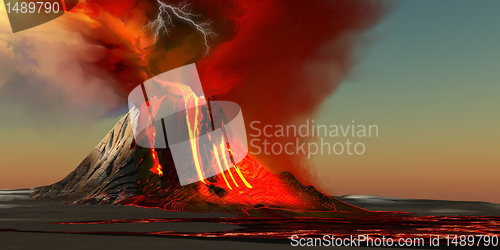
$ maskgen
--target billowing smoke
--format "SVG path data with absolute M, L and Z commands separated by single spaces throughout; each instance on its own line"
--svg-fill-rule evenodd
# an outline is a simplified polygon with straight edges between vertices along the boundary
M 79 33 L 70 32 L 63 28 L 59 20 L 45 24 L 29 30 L 12 34 L 3 4 L 0 14 L 0 115 L 0 125 L 4 128 L 26 126 L 31 128 L 42 127 L 59 127 L 65 124 L 91 123 L 103 117 L 107 116 L 123 104 L 123 97 L 118 95 L 110 83 L 113 79 L 99 67 L 90 67 L 104 54 L 105 50 L 102 46 L 85 41 Z
M 242 1 L 237 4 L 240 8 L 226 17 L 235 23 L 235 34 L 227 41 L 219 45 L 212 55 L 200 61 L 201 77 L 206 92 L 217 95 L 240 104 L 247 124 L 253 121 L 260 121 L 262 125 L 284 125 L 304 123 L 306 118 L 311 118 L 326 98 L 332 94 L 340 83 L 349 73 L 355 62 L 354 54 L 358 40 L 362 33 L 377 23 L 386 11 L 382 2 L 370 1 Z M 277 156 L 273 154 L 267 155 L 261 153 L 255 157 L 267 167 L 275 171 L 290 171 L 305 184 L 315 179 L 313 169 L 309 166 L 304 154 L 298 154 Z M 282 146 L 289 142 L 296 144 L 296 137 L 271 137 L 266 140 L 272 144 L 278 141 Z M 298 138 L 302 142 L 312 138 Z
M 44 93 L 41 102 L 53 99 L 45 96 L 56 95 L 59 102 L 51 106 L 71 104 L 76 109 L 91 110 L 98 106 L 105 112 L 99 115 L 111 112 L 125 105 L 127 96 L 134 87 L 153 76 L 177 67 L 196 62 L 206 95 L 215 95 L 218 100 L 229 100 L 240 104 L 247 125 L 253 121 L 259 121 L 263 124 L 278 125 L 296 124 L 312 116 L 326 98 L 331 95 L 353 67 L 358 38 L 377 23 L 385 13 L 385 4 L 379 1 L 363 0 L 318 0 L 312 1 L 290 0 L 205 0 L 195 1 L 189 5 L 190 11 L 198 15 L 191 17 L 197 22 L 211 21 L 211 28 L 218 36 L 208 41 L 211 53 L 204 57 L 205 48 L 203 36 L 189 23 L 173 18 L 173 25 L 168 34 L 162 33 L 158 40 L 153 39 L 153 31 L 143 28 L 158 16 L 158 6 L 156 0 L 89 0 L 83 1 L 68 14 L 56 20 L 64 29 L 65 36 L 54 41 L 37 40 L 42 34 L 36 36 L 17 38 L 3 45 L 11 55 L 0 58 L 0 63 L 13 66 L 7 71 L 21 73 L 2 75 L 3 85 L 0 89 L 0 94 L 8 95 L 13 82 L 25 81 L 28 88 L 40 89 L 39 93 Z M 290 171 L 302 181 L 306 183 L 313 178 L 303 155 L 266 156 L 262 154 L 255 157 L 267 167 L 275 171 Z M 16 55 L 16 45 L 35 46 L 36 53 L 25 53 L 26 48 L 20 49 Z M 285 143 L 297 138 L 266 138 L 270 141 Z M 176 7 L 179 1 L 168 1 Z M 28 76 L 36 76 L 31 84 Z M 18 100 L 18 104 L 28 100 Z

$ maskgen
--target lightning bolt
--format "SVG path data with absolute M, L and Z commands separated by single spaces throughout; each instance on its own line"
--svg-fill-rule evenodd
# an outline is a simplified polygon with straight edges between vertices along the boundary
M 177 7 L 164 3 L 160 0 L 157 0 L 159 7 L 159 11 L 157 16 L 155 20 L 146 25 L 144 28 L 151 28 L 153 32 L 153 38 L 154 40 L 153 45 L 158 39 L 160 34 L 165 33 L 168 37 L 169 33 L 169 27 L 174 27 L 172 20 L 172 16 L 176 17 L 187 22 L 195 27 L 203 36 L 206 49 L 205 55 L 209 53 L 208 37 L 216 36 L 216 33 L 213 32 L 210 27 L 210 22 L 197 23 L 191 18 L 199 16 L 199 15 L 192 14 L 190 10 L 189 11 L 190 4 L 185 2 L 181 3 Z

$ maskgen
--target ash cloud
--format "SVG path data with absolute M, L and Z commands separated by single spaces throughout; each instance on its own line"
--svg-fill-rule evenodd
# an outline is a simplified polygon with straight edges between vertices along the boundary
M 356 59 L 364 42 L 363 34 L 376 24 L 386 14 L 388 5 L 380 1 L 276 1 L 231 1 L 226 7 L 236 14 L 226 16 L 227 22 L 234 23 L 235 34 L 230 36 L 228 40 L 219 45 L 213 54 L 199 62 L 200 75 L 206 94 L 214 94 L 221 98 L 239 103 L 242 108 L 247 128 L 252 121 L 260 121 L 263 125 L 285 125 L 303 123 L 307 119 L 311 119 L 326 98 L 330 96 L 349 74 L 356 63 Z M 259 154 L 254 156 L 268 168 L 276 172 L 283 171 L 290 171 L 304 184 L 310 184 L 317 181 L 313 167 L 304 155 L 286 155 L 280 156 Z M 276 143 L 284 144 L 297 141 L 295 137 L 281 138 L 267 138 L 271 144 Z M 298 138 L 303 142 L 312 138 Z
M 93 74 L 87 74 L 88 67 L 86 64 L 93 61 L 101 48 L 85 42 L 79 34 L 68 32 L 57 22 L 42 25 L 33 29 L 13 34 L 11 32 L 5 12 L 0 12 L 0 128 L 15 128 L 26 127 L 31 129 L 51 127 L 58 128 L 66 126 L 76 126 L 84 128 L 86 124 L 91 124 L 104 117 L 111 111 L 123 104 L 123 100 L 115 94 L 110 85 L 111 79 L 104 75 L 97 77 L 99 69 L 95 69 Z

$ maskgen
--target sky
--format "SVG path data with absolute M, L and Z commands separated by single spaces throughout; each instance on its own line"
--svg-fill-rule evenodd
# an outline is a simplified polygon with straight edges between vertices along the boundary
M 367 36 L 371 44 L 360 52 L 360 62 L 348 78 L 320 109 L 315 118 L 315 124 L 350 125 L 354 119 L 356 124 L 379 126 L 379 137 L 351 139 L 366 144 L 366 152 L 362 155 L 317 155 L 311 159 L 320 190 L 331 195 L 358 194 L 406 198 L 485 201 L 500 203 L 498 177 L 500 173 L 500 131 L 500 100 L 497 96 L 500 92 L 500 51 L 497 47 L 500 42 L 498 27 L 500 17 L 497 12 L 500 7 L 500 1 L 464 1 L 450 0 L 436 1 L 425 0 L 421 1 L 397 1 L 394 10 Z M 0 129 L 0 189 L 34 187 L 57 182 L 73 170 L 111 129 L 120 117 L 112 117 L 89 123 L 79 123 L 87 114 L 76 114 L 79 110 L 66 114 L 74 120 L 61 124 L 40 124 L 39 129 L 32 129 L 34 121 L 15 114 L 16 107 L 7 107 L 2 102 Z M 346 139 L 324 138 L 333 143 Z
M 323 106 L 316 119 L 316 124 L 351 124 L 353 119 L 358 124 L 376 124 L 379 128 L 379 138 L 355 139 L 366 144 L 366 153 L 360 156 L 337 155 L 321 155 L 314 159 L 318 176 L 325 176 L 323 189 L 336 194 L 360 194 L 407 198 L 489 201 L 500 203 L 498 176 L 500 176 L 500 97 L 500 49 L 499 16 L 497 12 L 500 6 L 500 1 L 402 1 L 391 15 L 371 32 L 376 42 L 352 75 Z

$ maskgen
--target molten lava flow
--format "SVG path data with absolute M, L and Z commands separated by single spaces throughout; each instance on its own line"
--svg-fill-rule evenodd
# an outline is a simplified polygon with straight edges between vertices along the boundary
M 199 138 L 200 132 L 199 127 L 199 110 L 202 106 L 199 106 L 199 98 L 195 94 L 185 95 L 184 97 L 186 112 L 186 121 L 189 134 L 189 137 L 193 159 L 195 165 L 199 180 L 204 183 L 206 183 L 203 171 L 201 167 L 200 159 L 201 159 L 199 148 L 199 141 L 196 139 Z M 189 109 L 194 109 L 194 114 L 190 115 Z
M 224 132 L 224 136 L 222 137 L 222 141 L 220 145 L 222 153 L 226 151 L 226 144 L 227 146 L 227 150 L 231 158 L 232 163 L 234 168 L 238 175 L 244 183 L 246 187 L 251 188 L 253 187 L 246 181 L 238 166 L 234 163 L 234 159 L 233 158 L 232 153 L 229 142 L 225 142 L 224 138 L 227 138 L 224 127 L 223 123 L 221 127 Z M 223 154 L 223 157 L 226 168 L 228 171 L 232 179 L 235 183 L 235 184 L 238 188 L 238 185 L 235 180 L 231 172 L 231 169 L 228 164 L 225 154 Z
M 224 163 L 225 168 L 228 172 L 232 180 L 236 186 L 236 187 L 240 187 L 239 186 L 234 177 L 231 171 L 231 169 L 228 164 L 227 159 L 225 154 L 223 153 L 222 156 Z M 220 143 L 220 148 L 221 152 L 226 152 L 225 151 L 224 142 L 223 140 L 221 144 Z M 223 175 L 224 177 L 224 169 L 223 171 L 221 167 L 221 172 Z M 216 152 L 217 150 L 217 148 L 214 144 L 214 148 Z M 224 140 L 224 138 L 221 139 Z
M 214 151 L 214 155 L 216 158 L 217 163 L 222 176 L 223 177 L 226 184 L 229 189 L 232 190 L 231 186 L 228 181 L 224 173 L 224 170 L 222 168 L 221 162 L 220 160 L 219 153 L 214 143 L 213 147 Z M 238 186 L 232 175 L 231 176 L 231 177 L 237 187 L 239 187 Z
M 148 101 L 142 104 L 139 109 L 141 110 L 139 119 L 141 119 L 141 124 L 148 124 L 153 121 L 159 109 L 159 107 L 165 96 L 159 99 L 157 97 L 153 97 Z M 162 177 L 163 173 L 163 168 L 159 161 L 158 153 L 153 146 L 150 150 L 151 152 L 152 164 L 149 170 L 153 173 Z M 156 126 L 147 126 L 145 130 L 145 135 L 149 141 L 149 145 L 155 146 L 156 140 Z
M 277 176 L 267 171 L 257 161 L 253 160 L 249 157 L 246 157 L 243 161 L 234 166 L 234 169 L 242 181 L 245 185 L 238 185 L 234 187 L 232 192 L 228 192 L 224 198 L 225 202 L 228 204 L 245 204 L 250 207 L 261 204 L 270 207 L 274 206 L 295 207 L 305 205 L 301 199 L 295 195 L 293 190 L 279 179 Z M 216 202 L 217 198 L 206 192 L 206 199 Z M 231 171 L 232 169 L 226 164 L 227 171 L 232 176 Z M 245 176 L 252 182 L 254 186 L 251 186 L 244 176 Z M 221 173 L 221 175 L 217 175 L 217 179 L 220 180 L 220 176 L 225 173 Z M 215 185 L 222 186 L 219 181 Z M 236 183 L 235 177 L 232 177 L 234 183 Z M 221 150 L 225 150 L 222 143 Z
M 458 216 L 454 217 L 440 216 L 418 216 L 385 214 L 380 216 L 353 218 L 250 218 L 191 218 L 120 220 L 113 220 L 86 222 L 64 222 L 55 224 L 73 225 L 134 223 L 203 222 L 229 224 L 241 226 L 237 230 L 200 233 L 193 233 L 169 231 L 161 231 L 145 233 L 138 232 L 129 234 L 116 233 L 126 235 L 150 235 L 177 236 L 198 238 L 247 238 L 255 240 L 264 239 L 269 240 L 273 239 L 290 240 L 291 236 L 308 237 L 316 237 L 320 235 L 326 235 L 340 239 L 353 237 L 363 236 L 371 238 L 373 247 L 375 242 L 390 238 L 395 243 L 400 240 L 404 241 L 408 239 L 422 239 L 424 245 L 430 246 L 430 241 L 438 239 L 441 246 L 449 246 L 451 239 L 465 235 L 475 236 L 475 246 L 479 247 L 486 246 L 492 246 L 498 242 L 492 243 L 491 239 L 498 239 L 497 235 L 500 231 L 500 217 L 474 216 Z M 358 246 L 371 246 L 366 242 L 358 242 Z M 102 232 L 89 232 L 96 234 L 103 234 Z M 488 236 L 487 240 L 480 239 Z M 79 232 L 88 234 L 88 232 Z
M 184 96 L 185 107 L 186 111 L 186 121 L 189 134 L 189 139 L 193 158 L 193 162 L 196 168 L 199 181 L 206 184 L 205 180 L 206 176 L 203 169 L 200 151 L 201 151 L 199 137 L 201 133 L 201 121 L 204 119 L 210 119 L 211 127 L 205 128 L 211 131 L 215 130 L 214 122 L 209 102 L 203 97 L 199 97 L 192 93 Z M 232 190 L 231 184 L 226 176 L 225 170 L 237 188 L 239 186 L 231 170 L 233 168 L 247 188 L 252 188 L 236 164 L 231 149 L 230 144 L 227 140 L 227 136 L 224 125 L 223 123 L 220 128 L 222 132 L 222 136 L 211 136 L 208 132 L 209 143 L 210 145 L 202 145 L 203 147 L 207 147 L 210 154 L 206 157 L 211 158 L 215 158 L 215 162 L 208 160 L 217 166 L 206 166 L 214 169 L 218 169 L 227 187 Z M 208 109 L 210 114 L 209 117 L 202 117 L 202 108 L 206 108 L 205 103 L 209 106 Z M 225 153 L 227 152 L 231 161 L 230 163 Z
M 152 172 L 157 175 L 162 176 L 163 174 L 162 167 L 159 162 L 158 157 L 158 155 L 155 149 L 151 149 L 152 156 L 153 160 L 153 164 L 151 169 L 149 170 Z

